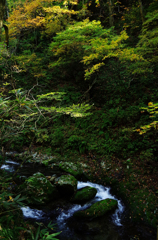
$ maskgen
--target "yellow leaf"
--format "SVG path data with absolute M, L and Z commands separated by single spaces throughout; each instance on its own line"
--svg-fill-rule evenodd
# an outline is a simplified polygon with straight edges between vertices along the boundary
M 9 201 L 14 201 L 12 197 L 10 195 L 9 197 Z
M 140 132 L 140 129 L 136 129 L 137 132 Z
M 152 106 L 153 104 L 153 102 L 149 102 L 148 105 L 148 106 Z

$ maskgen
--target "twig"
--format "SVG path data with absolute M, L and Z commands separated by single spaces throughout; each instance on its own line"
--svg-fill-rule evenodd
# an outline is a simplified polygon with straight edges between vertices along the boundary
M 94 80 L 90 86 L 89 87 L 87 91 L 85 91 L 80 100 L 80 105 L 81 103 L 81 102 L 85 95 L 91 90 L 93 86 L 96 82 L 96 79 L 94 79 Z
M 131 83 L 134 79 L 133 77 L 129 82 L 128 84 L 128 88 L 129 88 Z
M 31 92 L 34 88 L 38 86 L 38 87 L 41 86 L 43 86 L 38 84 L 38 80 L 37 79 L 37 84 L 35 85 L 29 90 L 27 95 L 29 96 Z
M 40 114 L 45 118 L 45 117 L 42 113 L 38 106 L 37 107 L 36 101 L 33 96 L 31 93 L 31 95 L 34 101 L 34 103 Z

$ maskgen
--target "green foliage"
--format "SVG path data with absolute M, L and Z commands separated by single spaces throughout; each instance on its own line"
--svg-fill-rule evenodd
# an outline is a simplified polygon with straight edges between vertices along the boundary
M 53 129 L 55 130 L 50 134 L 51 146 L 57 147 L 61 147 L 63 146 L 64 136 L 64 128 L 62 127 L 58 127 L 57 129 Z
M 56 67 L 67 68 L 71 68 L 71 72 L 75 63 L 80 62 L 84 64 L 80 70 L 81 72 L 83 67 L 85 70 L 85 79 L 89 79 L 93 75 L 99 72 L 99 70 L 102 66 L 106 65 L 107 59 L 113 58 L 117 58 L 123 61 L 127 60 L 132 61 L 142 61 L 143 59 L 141 56 L 137 55 L 134 49 L 127 48 L 123 49 L 124 46 L 123 43 L 128 37 L 125 31 L 121 31 L 120 35 L 115 34 L 114 29 L 104 29 L 102 26 L 100 21 L 89 21 L 89 19 L 85 20 L 77 23 L 68 27 L 66 30 L 59 33 L 54 38 L 54 40 L 51 44 L 49 49 L 50 53 L 52 50 L 53 62 L 49 66 L 54 69 Z
M 7 177 L 9 176 L 1 171 L 0 184 L 0 190 L 1 188 L 0 195 L 0 236 L 3 237 L 8 240 L 9 239 L 15 239 L 19 236 L 19 232 L 23 230 L 24 230 L 24 226 L 22 223 L 22 212 L 18 205 L 23 206 L 24 206 L 23 202 L 25 199 L 25 197 L 19 197 L 22 195 L 15 195 L 12 190 L 12 185 L 13 187 L 15 183 L 13 181 L 12 177 Z
M 86 113 L 86 111 L 90 110 L 91 106 L 88 104 L 73 104 L 72 106 L 68 107 L 62 107 L 58 108 L 54 107 L 41 107 L 41 109 L 49 113 L 54 112 L 62 114 L 66 114 L 71 116 L 74 117 L 82 117 L 90 115 L 90 113 Z
M 148 107 L 143 107 L 140 109 L 144 110 L 141 112 L 143 113 L 145 109 L 150 115 L 151 113 L 151 116 L 149 117 L 154 118 L 158 119 L 157 118 L 158 110 L 157 112 L 158 107 L 158 103 L 152 104 L 154 103 L 150 102 L 148 103 Z M 157 129 L 158 121 L 154 120 L 156 121 L 154 121 L 151 123 L 147 125 L 142 126 L 138 129 L 134 130 L 138 132 L 140 133 L 138 134 L 143 134 L 150 130 L 151 128 L 155 128 L 156 131 Z
M 88 145 L 86 140 L 82 137 L 80 136 L 72 135 L 72 137 L 71 135 L 67 141 L 68 146 L 70 149 L 77 150 L 81 153 L 85 153 L 88 149 Z
M 35 132 L 35 136 L 37 140 L 36 139 L 37 144 L 38 142 L 41 143 L 47 142 L 49 139 L 48 130 L 44 128 L 45 129 L 39 129 L 39 130 Z
M 137 45 L 137 48 L 138 52 L 139 52 L 144 55 L 144 56 L 150 63 L 149 67 L 151 71 L 155 71 L 158 59 L 157 55 L 158 51 L 158 29 L 157 25 L 158 21 L 158 10 L 156 10 L 152 12 L 148 12 L 146 16 L 146 20 L 143 25 L 142 30 L 142 31 L 139 37 L 140 39 Z
M 81 96 L 82 96 L 80 92 L 76 92 L 76 88 L 71 86 L 66 87 L 68 88 L 64 88 L 65 93 L 67 93 L 63 96 L 62 105 L 68 105 L 72 103 L 72 101 L 75 105 L 76 104 L 78 103 Z M 61 88 L 61 92 L 63 89 L 63 88 Z
M 50 234 L 49 231 L 53 229 L 55 229 L 55 224 L 53 224 L 50 222 L 47 227 L 48 228 L 40 229 L 40 225 L 42 224 L 36 223 L 39 225 L 35 234 L 35 236 L 31 230 L 30 233 L 32 238 L 30 239 L 34 240 L 38 240 L 40 236 L 40 239 L 45 240 L 58 240 L 58 239 L 54 237 L 58 236 L 61 232 Z
M 1 117 L 0 121 L 1 127 L 1 144 L 9 141 L 12 142 L 13 140 L 13 148 L 17 143 L 24 144 L 25 138 L 24 140 L 23 135 L 29 134 L 29 138 L 31 138 L 30 131 L 33 135 L 37 142 L 41 143 L 49 141 L 49 134 L 47 128 L 42 128 L 38 129 L 38 127 L 43 125 L 47 126 L 53 120 L 57 114 L 69 114 L 73 117 L 81 117 L 89 115 L 89 113 L 85 113 L 92 107 L 87 104 L 86 105 L 82 104 L 73 105 L 70 107 L 62 107 L 50 106 L 48 107 L 40 106 L 41 103 L 54 100 L 57 101 L 61 101 L 61 98 L 64 93 L 50 93 L 38 95 L 36 99 L 31 95 L 29 96 L 32 97 L 28 99 L 27 92 L 23 91 L 20 89 L 15 89 L 9 92 L 16 96 L 11 99 L 10 97 L 5 98 L 3 97 L 0 98 L 0 105 Z M 22 137 L 18 137 L 21 135 L 22 133 Z M 49 114 L 49 117 L 46 116 Z M 14 137 L 17 136 L 17 139 Z
M 122 17 L 121 16 L 122 24 L 123 24 L 125 29 L 131 34 L 129 35 L 135 35 L 135 36 L 140 32 L 142 23 L 141 17 L 140 14 L 139 3 L 137 0 L 136 4 L 133 4 L 131 3 L 132 6 L 130 7 L 126 7 Z M 135 40 L 134 38 L 133 41 Z

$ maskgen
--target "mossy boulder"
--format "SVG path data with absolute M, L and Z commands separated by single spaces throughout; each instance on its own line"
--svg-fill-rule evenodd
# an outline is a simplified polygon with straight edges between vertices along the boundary
M 72 196 L 77 189 L 77 181 L 75 177 L 71 175 L 62 175 L 61 177 L 57 179 L 56 184 L 59 191 L 62 196 L 68 198 Z
M 64 171 L 69 173 L 74 176 L 78 179 L 82 176 L 83 172 L 79 164 L 77 164 L 70 162 L 60 162 L 59 167 L 60 169 Z
M 88 186 L 83 188 L 78 190 L 71 200 L 72 202 L 77 203 L 83 203 L 88 201 L 94 198 L 97 192 L 96 188 L 90 187 Z
M 44 204 L 53 200 L 57 199 L 59 195 L 58 191 L 55 186 L 52 185 L 43 174 L 38 172 L 39 173 L 32 174 L 34 175 L 30 177 L 25 181 L 26 189 L 26 193 L 28 197 L 28 201 L 33 204 Z
M 58 165 L 59 169 L 61 169 L 61 170 L 71 174 L 72 175 L 77 179 L 79 180 L 80 179 L 91 180 L 92 178 L 92 176 L 90 168 L 88 165 L 82 162 L 75 163 L 71 162 L 60 162 Z
M 117 200 L 110 199 L 106 199 L 95 203 L 89 208 L 85 210 L 79 211 L 74 213 L 74 216 L 78 218 L 94 218 L 102 216 L 111 211 L 116 209 L 118 204 L 117 205 Z

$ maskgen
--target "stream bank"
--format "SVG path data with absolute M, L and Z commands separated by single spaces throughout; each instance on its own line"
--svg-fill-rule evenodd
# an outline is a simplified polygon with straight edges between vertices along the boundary
M 79 232 L 79 235 L 87 230 L 87 234 L 83 234 L 81 238 L 76 237 L 76 239 L 83 239 L 88 240 L 91 235 L 91 239 L 95 231 L 97 232 L 98 228 L 92 231 L 89 231 L 94 223 L 95 227 L 101 225 L 103 229 L 108 229 L 108 235 L 111 232 L 115 232 L 114 236 L 110 235 L 111 239 L 122 239 L 120 240 L 129 239 L 155 239 L 154 230 L 143 225 L 139 225 L 139 227 L 132 223 L 131 218 L 128 212 L 128 205 L 127 205 L 123 214 L 122 219 L 123 226 L 120 226 L 112 221 L 112 219 L 108 217 L 108 219 L 104 217 L 100 218 L 98 223 L 95 222 L 90 224 L 89 227 L 81 222 L 78 225 L 78 229 L 74 229 L 74 219 L 70 216 L 67 221 L 69 227 L 67 228 L 71 229 L 71 234 L 69 233 L 69 238 L 72 233 L 73 234 L 72 239 L 75 239 L 74 237 L 75 231 Z M 35 172 L 40 171 L 48 175 L 53 175 L 57 171 L 58 174 L 64 173 L 66 171 L 69 172 L 71 168 L 68 168 L 68 163 L 64 171 L 61 167 L 61 160 L 60 163 L 55 159 L 44 156 L 44 161 L 41 156 L 41 162 L 34 160 L 39 158 L 38 154 L 33 155 L 36 156 L 32 162 L 33 158 L 27 158 L 25 153 L 22 157 L 25 163 L 19 168 L 18 162 L 14 163 L 15 157 L 17 160 L 17 155 L 12 154 L 12 160 L 8 160 L 6 165 L 10 165 L 11 171 L 16 171 L 18 168 L 19 170 L 18 174 L 22 182 L 26 176 L 24 174 L 26 173 L 27 177 Z M 59 218 L 60 220 L 66 218 L 57 216 L 57 212 L 62 213 L 64 208 L 67 212 L 71 207 L 69 204 L 65 203 L 58 203 L 58 212 L 55 207 L 51 212 L 49 208 L 41 209 L 45 213 L 32 210 L 30 210 L 34 212 L 30 213 L 36 216 L 35 221 L 43 219 L 44 222 L 50 219 L 50 215 L 55 221 Z M 85 174 L 80 175 L 85 179 L 87 177 L 91 179 L 92 175 L 88 166 L 84 163 L 81 164 L 84 166 Z M 102 239 L 103 235 L 105 238 L 105 232 L 98 238 L 97 233 L 93 239 Z M 113 185 L 112 192 L 116 192 L 117 188 Z M 70 163 L 72 172 L 74 170 L 73 168 L 75 165 Z M 29 216 L 25 219 L 34 219 L 33 217 L 31 218 Z M 104 222 L 107 224 L 108 228 L 102 223 Z M 62 238 L 62 234 L 59 239 L 66 239 L 66 238 Z M 60 164 L 60 169 L 56 166 Z M 77 226 L 77 222 L 75 222 L 75 227 Z M 92 180 L 97 181 L 97 179 L 95 178 Z M 102 181 L 98 178 L 98 182 Z M 64 168 L 65 165 L 62 165 L 62 168 Z M 59 227 L 58 231 L 62 230 Z M 81 184 L 87 184 L 86 182 Z M 110 237 L 107 235 L 107 239 Z M 30 211 L 27 209 L 29 214 Z M 24 155 L 26 156 L 24 160 Z M 61 221 L 60 224 L 62 226 Z M 116 195 L 119 196 L 119 194 Z M 80 170 L 82 169 L 77 169 Z

